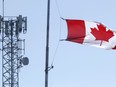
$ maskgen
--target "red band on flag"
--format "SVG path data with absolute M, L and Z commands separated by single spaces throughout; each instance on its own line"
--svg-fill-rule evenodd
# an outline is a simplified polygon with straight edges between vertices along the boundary
M 85 23 L 84 20 L 66 20 L 67 22 L 68 29 L 68 33 L 67 40 L 70 41 L 80 43 L 82 44 L 86 35 Z

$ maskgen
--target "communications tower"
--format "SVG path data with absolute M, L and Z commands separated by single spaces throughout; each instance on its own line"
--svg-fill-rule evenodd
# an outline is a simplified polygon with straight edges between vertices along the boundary
M 0 34 L 1 32 L 0 38 L 1 36 L 0 42 L 2 46 L 1 45 L 2 59 L 2 87 L 19 87 L 19 69 L 25 65 L 28 65 L 29 61 L 27 57 L 24 57 L 25 51 L 25 39 L 23 39 L 19 36 L 26 33 L 27 31 L 27 17 L 22 17 L 22 15 L 18 15 L 20 16 L 10 16 L 4 17 L 6 16 L 0 16 Z

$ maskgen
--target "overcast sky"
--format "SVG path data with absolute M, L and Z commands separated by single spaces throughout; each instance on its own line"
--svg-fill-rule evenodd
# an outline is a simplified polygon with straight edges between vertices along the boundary
M 65 21 L 61 19 L 60 18 L 60 17 L 72 19 L 80 19 L 100 22 L 106 25 L 107 27 L 115 30 L 116 28 L 116 14 L 115 10 L 116 6 L 116 0 L 51 0 L 51 6 L 50 39 L 50 60 L 49 64 L 50 66 L 54 58 L 53 66 L 54 64 L 54 69 L 52 69 L 49 73 L 49 87 L 116 87 L 116 51 L 110 50 L 106 50 L 93 47 L 70 42 L 60 41 L 58 40 L 61 39 L 65 39 L 67 35 L 67 26 Z M 23 35 L 26 40 L 26 52 L 25 56 L 29 57 L 30 63 L 28 66 L 23 67 L 20 71 L 20 87 L 44 87 L 44 78 L 45 58 L 45 54 L 46 34 L 46 30 L 47 4 L 47 0 L 5 0 L 5 15 L 8 16 L 16 16 L 20 15 L 27 16 L 28 20 L 28 29 L 27 34 Z M 2 0 L 0 2 L 0 15 L 2 15 Z M 2 79 L 2 75 L 1 73 L 2 68 L 0 68 L 0 75 Z M 0 67 L 2 67 L 2 61 L 0 63 Z M 0 85 L 2 85 L 2 82 L 0 78 Z M 56 48 L 58 48 L 57 50 L 56 52 Z M 1 61 L 2 59 L 3 58 L 0 58 Z

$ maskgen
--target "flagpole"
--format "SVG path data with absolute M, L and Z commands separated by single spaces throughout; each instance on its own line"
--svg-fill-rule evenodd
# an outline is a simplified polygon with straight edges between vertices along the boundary
M 45 65 L 45 87 L 48 87 L 48 80 L 49 66 L 49 35 L 50 21 L 50 0 L 48 0 L 47 5 L 47 26 L 46 39 L 46 52 Z

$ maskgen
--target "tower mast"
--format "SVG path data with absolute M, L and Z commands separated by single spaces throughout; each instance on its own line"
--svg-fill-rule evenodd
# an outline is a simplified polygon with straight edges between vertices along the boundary
M 16 17 L 14 16 L 10 16 L 6 17 L 4 16 L 0 16 L 0 25 L 1 41 L 2 45 L 1 49 L 2 53 L 2 87 L 19 87 L 19 70 L 23 65 L 27 65 L 29 61 L 27 57 L 24 57 L 25 45 L 22 45 L 25 43 L 25 39 L 21 39 L 20 36 L 23 31 L 24 34 L 27 30 L 27 17 L 22 17 L 22 15 L 20 15 Z
M 25 34 L 27 30 L 27 17 L 22 17 L 22 15 L 16 16 L 4 16 L 4 10 L 5 12 L 4 5 L 4 0 L 1 1 L 3 1 L 2 6 L 2 12 L 3 10 L 2 16 L 0 15 L 0 43 L 2 43 L 1 49 L 2 53 L 2 87 L 19 87 L 19 69 L 24 65 L 28 65 L 29 61 L 27 57 L 24 57 L 25 51 L 25 39 L 21 39 L 20 36 L 22 33 Z

